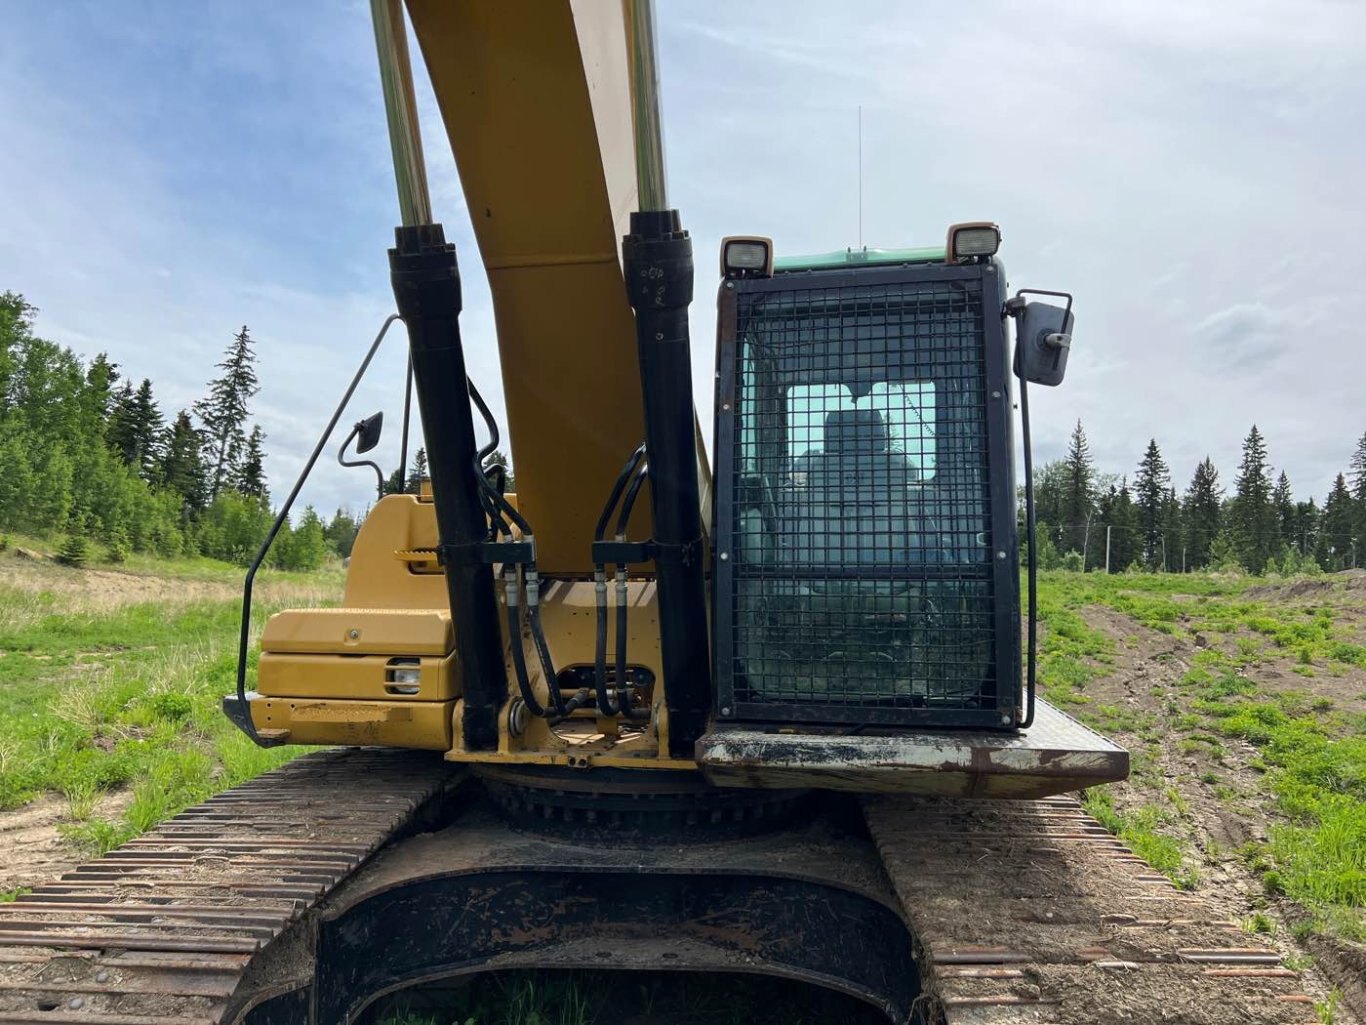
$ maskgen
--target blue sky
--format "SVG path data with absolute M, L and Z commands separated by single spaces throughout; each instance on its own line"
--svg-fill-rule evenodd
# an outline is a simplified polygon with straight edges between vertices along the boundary
M 864 240 L 871 245 L 938 241 L 952 220 L 997 219 L 1012 283 L 1077 293 L 1077 337 L 1067 384 L 1035 400 L 1037 455 L 1056 458 L 1080 416 L 1101 468 L 1129 473 L 1155 435 L 1181 489 L 1207 450 L 1231 486 L 1241 440 L 1255 419 L 1299 496 L 1322 496 L 1365 428 L 1355 243 L 1366 233 L 1359 183 L 1366 178 L 1366 11 L 1359 3 L 1287 0 L 1194 3 L 1058 0 L 1033 5 L 823 4 L 659 2 L 669 186 L 699 251 L 694 362 L 705 422 L 710 413 L 711 257 L 722 234 L 769 233 L 784 253 L 835 249 L 857 242 L 856 118 L 864 107 Z M 367 3 L 18 2 L 0 39 L 0 287 L 21 291 L 41 309 L 40 331 L 88 356 L 105 350 L 136 379 L 149 375 L 168 414 L 198 397 L 223 346 L 244 322 L 257 340 L 264 386 L 257 400 L 275 493 L 284 492 L 390 303 L 385 253 L 397 217 Z M 422 104 L 436 212 L 462 251 L 471 370 L 496 395 L 493 322 L 450 155 L 424 86 Z M 368 501 L 367 476 L 324 465 L 304 496 L 325 510 Z M 398 336 L 351 411 L 398 410 L 403 351 Z M 392 465 L 399 433 L 392 429 L 380 455 Z

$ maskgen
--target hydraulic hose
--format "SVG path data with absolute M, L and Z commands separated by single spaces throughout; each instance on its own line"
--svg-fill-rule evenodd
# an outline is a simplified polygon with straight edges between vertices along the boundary
M 531 631 L 541 668 L 554 710 L 560 716 L 564 718 L 568 713 L 551 657 L 540 618 L 539 581 L 537 570 L 532 565 L 527 567 L 525 581 L 528 624 Z
M 547 717 L 546 708 L 540 704 L 531 685 L 524 651 L 522 646 L 517 573 L 515 567 L 509 566 L 504 569 L 506 604 L 506 621 L 516 680 L 521 698 L 531 715 L 538 717 Z
M 481 462 L 496 450 L 500 440 L 500 433 L 497 426 L 496 420 L 487 404 L 471 379 L 467 379 L 469 395 L 485 422 L 490 436 L 488 442 L 477 452 Z
M 496 420 L 472 380 L 467 378 L 467 387 L 470 396 L 485 422 L 489 433 L 489 441 L 476 451 L 473 461 L 477 477 L 480 483 L 481 500 L 495 526 L 501 527 L 504 534 L 512 536 L 502 521 L 504 517 L 517 526 L 524 536 L 530 536 L 533 532 L 529 523 L 506 499 L 499 489 L 494 488 L 488 480 L 483 461 L 495 451 L 500 439 Z
M 649 476 L 649 463 L 641 464 L 630 484 L 621 507 L 616 526 L 616 534 L 617 540 L 624 540 L 628 523 L 633 511 L 636 500 L 643 485 Z
M 596 624 L 595 633 L 594 688 L 598 710 L 604 716 L 614 716 L 628 710 L 629 703 L 616 708 L 608 691 L 606 679 L 608 634 L 607 589 L 605 565 L 597 562 L 594 575 Z M 643 442 L 631 453 L 617 477 L 595 527 L 594 541 L 603 541 L 612 515 L 629 483 L 638 479 L 637 471 L 645 455 L 645 446 Z M 624 635 L 619 626 L 619 637 Z
M 627 642 L 628 616 L 626 571 L 624 566 L 618 569 L 616 599 L 616 635 L 615 658 L 616 701 L 620 714 L 631 719 L 648 719 L 648 711 L 637 712 L 632 706 L 627 671 Z
M 645 446 L 643 442 L 630 456 L 616 479 L 607 502 L 596 524 L 594 541 L 603 541 L 611 515 L 621 498 L 623 491 L 645 455 Z
M 615 585 L 616 619 L 615 674 L 617 707 L 621 715 L 635 719 L 648 718 L 648 712 L 638 713 L 633 710 L 630 698 L 630 689 L 627 677 L 628 581 L 626 564 L 617 564 Z M 649 476 L 649 462 L 642 462 L 633 478 L 623 500 L 616 526 L 616 541 L 624 541 L 636 500 L 644 483 Z
M 616 715 L 617 711 L 609 695 L 606 682 L 607 634 L 608 619 L 607 612 L 607 587 L 604 567 L 598 564 L 595 568 L 595 597 L 596 613 L 594 675 L 594 687 L 598 711 L 604 716 L 610 717 Z

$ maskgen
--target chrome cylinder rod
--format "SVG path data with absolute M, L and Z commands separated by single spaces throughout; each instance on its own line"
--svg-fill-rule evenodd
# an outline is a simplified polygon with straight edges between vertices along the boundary
M 624 0 L 627 23 L 631 97 L 638 193 L 638 209 L 642 211 L 660 211 L 668 209 L 663 146 L 653 0 Z
M 370 0 L 402 222 L 406 226 L 431 224 L 432 217 L 402 4 L 402 0 Z

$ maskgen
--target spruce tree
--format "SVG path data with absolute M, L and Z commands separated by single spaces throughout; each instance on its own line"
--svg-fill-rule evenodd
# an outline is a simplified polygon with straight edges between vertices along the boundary
M 235 486 L 237 491 L 246 497 L 255 499 L 261 502 L 263 506 L 269 504 L 269 493 L 266 486 L 263 464 L 264 457 L 263 446 L 264 435 L 260 426 L 256 424 L 247 440 L 236 477 Z
M 1272 490 L 1267 452 L 1263 437 L 1254 423 L 1243 445 L 1243 454 L 1235 484 L 1236 494 L 1231 511 L 1235 545 L 1240 562 L 1249 573 L 1261 575 L 1279 548 L 1278 515 L 1272 501 Z
M 207 502 L 205 473 L 201 453 L 201 437 L 193 425 L 187 411 L 181 410 L 170 428 L 165 432 L 158 478 L 160 485 L 180 497 L 183 510 L 189 513 L 196 513 L 204 508 Z
M 1317 555 L 1317 539 L 1322 513 L 1312 497 L 1307 501 L 1295 503 L 1294 512 L 1290 532 L 1284 536 L 1285 541 L 1303 558 L 1315 559 Z
M 503 467 L 505 477 L 505 491 L 510 492 L 515 492 L 515 479 L 512 473 L 508 457 L 501 449 L 497 449 L 488 456 L 487 464 L 491 466 L 495 465 Z
M 1059 512 L 1062 518 L 1061 545 L 1063 551 L 1077 551 L 1087 555 L 1086 549 L 1094 542 L 1089 529 L 1095 508 L 1096 490 L 1095 471 L 1082 423 L 1078 419 L 1071 436 L 1068 452 L 1065 458 L 1066 476 L 1062 484 L 1061 508 Z
M 99 433 L 103 433 L 112 408 L 115 394 L 114 387 L 120 377 L 118 365 L 110 361 L 107 354 L 102 352 L 97 355 L 86 370 L 86 393 L 85 398 L 86 412 L 93 430 Z
M 1093 532 L 1095 539 L 1093 547 L 1097 554 L 1095 568 L 1103 568 L 1106 563 L 1106 547 L 1107 533 L 1109 538 L 1110 572 L 1123 572 L 1134 561 L 1138 547 L 1137 519 L 1126 477 L 1118 485 L 1110 484 L 1106 492 L 1100 498 Z
M 1277 479 L 1272 495 L 1272 503 L 1276 516 L 1276 529 L 1279 541 L 1279 555 L 1283 555 L 1285 549 L 1293 545 L 1295 522 L 1295 506 L 1288 474 L 1283 470 Z
M 1222 506 L 1223 490 L 1219 483 L 1218 471 L 1207 455 L 1197 466 L 1184 498 L 1184 515 L 1188 565 L 1192 569 L 1202 569 L 1209 565 L 1211 547 L 1222 526 Z
M 54 558 L 60 563 L 73 568 L 81 568 L 86 564 L 89 554 L 89 544 L 83 533 L 73 532 L 66 539 Z
M 1063 505 L 1065 486 L 1068 476 L 1068 464 L 1062 460 L 1055 460 L 1034 468 L 1034 488 L 1036 515 L 1036 522 L 1043 521 L 1053 524 L 1065 522 L 1066 518 L 1063 513 Z M 1023 491 L 1021 490 L 1019 501 L 1021 515 L 1023 515 Z
M 109 410 L 105 434 L 109 446 L 125 464 L 132 464 L 136 453 L 135 398 L 131 381 L 125 380 L 121 388 L 112 394 L 109 403 Z
M 1121 481 L 1112 510 L 1110 563 L 1112 572 L 1124 572 L 1141 559 L 1142 552 L 1142 540 L 1139 529 L 1138 516 L 1126 478 Z
M 247 441 L 243 433 L 249 414 L 248 401 L 260 391 L 255 366 L 257 357 L 245 324 L 227 348 L 224 359 L 216 366 L 224 373 L 209 383 L 209 394 L 194 405 L 194 411 L 203 425 L 204 451 L 208 475 L 208 492 L 210 501 L 235 479 Z
M 146 481 L 154 481 L 159 460 L 159 446 L 164 426 L 162 415 L 154 399 L 150 380 L 144 378 L 133 398 L 129 413 L 129 421 L 131 449 L 126 455 L 126 460 Z
M 1349 480 L 1352 497 L 1358 501 L 1366 500 L 1366 433 L 1363 433 L 1357 444 L 1349 464 Z
M 1164 498 L 1160 537 L 1160 549 L 1164 556 L 1164 569 L 1169 572 L 1180 572 L 1188 568 L 1188 552 L 1184 551 L 1184 516 L 1182 506 L 1174 487 L 1170 487 Z
M 406 485 L 408 493 L 419 494 L 421 482 L 429 477 L 429 472 L 427 456 L 424 448 L 419 447 L 414 455 L 412 463 L 408 472 Z
M 1134 493 L 1141 548 L 1140 558 L 1148 569 L 1158 568 L 1162 561 L 1162 533 L 1165 507 L 1170 480 L 1168 468 L 1162 458 L 1155 439 L 1151 439 L 1149 445 L 1136 473 Z
M 1349 477 L 1353 502 L 1352 529 L 1356 551 L 1366 545 L 1366 433 L 1363 433 L 1349 462 Z
M 346 510 L 339 508 L 325 527 L 325 536 L 333 551 L 341 558 L 349 557 L 360 526 L 354 517 Z
M 1317 560 L 1324 569 L 1334 571 L 1352 567 L 1356 561 L 1356 551 L 1354 545 L 1354 501 L 1344 475 L 1339 473 L 1329 494 L 1322 513 L 1316 551 Z

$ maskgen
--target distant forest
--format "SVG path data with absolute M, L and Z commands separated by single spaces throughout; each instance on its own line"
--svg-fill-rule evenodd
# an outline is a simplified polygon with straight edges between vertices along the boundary
M 1036 514 L 1040 564 L 1047 568 L 1171 571 L 1236 568 L 1253 574 L 1333 571 L 1357 567 L 1366 562 L 1366 433 L 1357 442 L 1345 473 L 1339 473 L 1322 508 L 1311 499 L 1296 501 L 1287 472 L 1275 472 L 1269 459 L 1267 441 L 1254 423 L 1246 436 L 1231 492 L 1221 483 L 1220 473 L 1208 456 L 1197 465 L 1184 491 L 1179 493 L 1155 439 L 1150 441 L 1132 476 L 1100 472 L 1095 468 L 1081 421 L 1074 427 L 1066 457 L 1043 465 L 1035 474 Z
M 137 551 L 170 557 L 200 555 L 243 564 L 255 553 L 273 518 L 268 483 L 263 469 L 265 434 L 252 419 L 251 402 L 259 389 L 252 339 L 246 326 L 232 337 L 200 400 L 170 416 L 158 406 L 149 377 L 136 382 L 102 352 L 89 361 L 34 333 L 36 310 L 19 293 L 0 293 L 0 531 L 65 537 L 77 554 L 87 542 L 101 543 L 114 563 Z M 1313 499 L 1295 501 L 1287 473 L 1273 471 L 1266 440 L 1254 424 L 1247 435 L 1230 492 L 1209 457 L 1198 463 L 1184 491 L 1179 491 L 1154 439 L 1130 476 L 1096 469 L 1081 422 L 1077 423 L 1065 458 L 1042 465 L 1035 474 L 1040 565 L 1049 568 L 1179 571 L 1238 568 L 1252 573 L 1338 570 L 1366 564 L 1366 433 L 1362 436 L 1321 508 Z M 272 547 L 271 564 L 283 569 L 314 569 L 332 555 L 348 555 L 359 525 L 344 509 L 327 519 L 308 506 Z M 426 474 L 425 454 L 419 449 L 406 479 L 412 483 Z M 402 486 L 396 472 L 386 490 Z
M 201 400 L 170 415 L 158 406 L 149 377 L 136 381 L 102 352 L 87 363 L 70 350 L 34 334 L 36 309 L 17 293 L 0 293 L 0 531 L 66 537 L 66 561 L 84 562 L 89 542 L 103 545 L 111 562 L 121 562 L 132 551 L 171 557 L 201 555 L 243 564 L 254 555 L 273 518 L 263 464 L 266 435 L 252 420 L 251 401 L 259 389 L 252 341 L 246 326 L 233 336 Z M 330 555 L 347 556 L 358 528 L 355 519 L 341 509 L 328 521 L 310 506 L 275 540 L 269 562 L 279 569 L 317 569 Z

